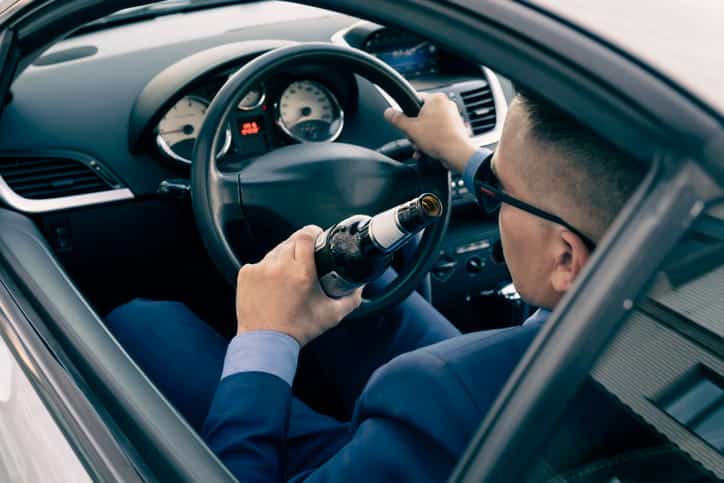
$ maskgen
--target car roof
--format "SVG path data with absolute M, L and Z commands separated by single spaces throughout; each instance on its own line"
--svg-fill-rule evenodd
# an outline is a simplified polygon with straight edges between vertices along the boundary
M 604 2 L 573 0 L 529 0 L 525 3 L 533 5 L 573 24 L 606 41 L 647 64 L 706 103 L 720 114 L 724 114 L 724 3 L 719 0 L 658 0 L 654 3 L 633 0 L 608 0 Z

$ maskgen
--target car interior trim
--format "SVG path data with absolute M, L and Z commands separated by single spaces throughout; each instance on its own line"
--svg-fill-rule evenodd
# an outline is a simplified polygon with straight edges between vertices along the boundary
M 4 202 L 6 205 L 24 213 L 43 213 L 67 209 L 76 208 L 104 203 L 114 202 L 133 199 L 134 195 L 130 189 L 126 188 L 120 188 L 92 193 L 39 200 L 26 198 L 19 195 L 11 189 L 2 177 L 0 177 L 0 201 Z
M 163 138 L 159 133 L 156 137 L 156 144 L 163 154 L 172 160 L 179 162 L 186 165 L 191 165 L 192 161 L 176 153 Z M 228 128 L 225 133 L 225 139 L 223 144 L 217 155 L 219 158 L 228 152 L 231 146 L 232 140 L 232 134 Z
M 250 105 L 243 105 L 243 98 L 237 106 L 238 110 L 250 112 L 262 106 L 266 100 L 267 95 L 266 90 L 263 85 L 259 87 L 260 91 L 260 96 L 256 102 Z
M 719 382 L 724 374 L 724 363 L 716 353 L 708 351 L 644 312 L 634 311 L 593 368 L 592 377 L 606 388 L 608 392 L 617 398 L 647 422 L 665 434 L 668 439 L 719 478 L 724 478 L 724 463 L 715 441 L 708 439 L 689 428 L 665 402 L 667 396 L 671 400 L 675 393 L 682 397 L 682 380 L 703 368 Z M 694 404 L 687 404 L 686 409 L 693 410 Z M 663 360 L 667 360 L 667 364 L 659 364 Z

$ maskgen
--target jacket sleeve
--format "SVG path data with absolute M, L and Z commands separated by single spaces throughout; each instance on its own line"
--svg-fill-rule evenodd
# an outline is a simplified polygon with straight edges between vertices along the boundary
M 477 427 L 535 333 L 530 327 L 513 330 L 492 331 L 483 341 L 480 335 L 469 345 L 465 336 L 400 356 L 378 370 L 373 376 L 358 401 L 353 420 L 354 433 L 347 443 L 324 463 L 292 476 L 290 481 L 311 483 L 344 481 L 349 483 L 377 481 L 446 481 Z M 290 414 L 291 388 L 277 376 L 256 372 L 246 372 L 227 377 L 221 382 L 205 425 L 204 436 L 209 445 L 241 482 L 280 482 L 285 478 L 284 443 Z M 465 367 L 444 357 L 446 353 L 464 354 L 474 350 Z
M 414 481 L 443 481 L 451 471 L 466 442 L 464 419 L 455 415 L 475 411 L 470 402 L 458 399 L 453 402 L 434 396 L 451 390 L 449 376 L 437 372 L 445 369 L 429 355 L 418 355 L 390 363 L 373 377 L 358 404 L 355 420 L 359 423 L 351 441 L 321 466 L 293 476 L 290 481 L 327 482 Z M 283 380 L 270 374 L 258 372 L 243 372 L 222 379 L 203 429 L 203 436 L 209 446 L 240 482 L 279 482 L 284 480 L 284 444 L 291 404 L 291 389 Z M 447 427 L 459 442 L 459 447 L 451 447 L 447 437 L 432 437 L 428 425 Z
M 416 352 L 399 357 L 375 373 L 359 401 L 354 419 L 358 426 L 351 440 L 327 462 L 314 470 L 296 476 L 292 482 L 354 482 L 389 481 L 404 482 L 446 481 L 482 416 L 481 412 L 443 360 L 428 352 Z
M 294 481 L 319 482 L 349 482 L 394 481 L 427 482 L 446 481 L 479 425 L 534 337 L 540 324 L 533 324 L 527 327 L 518 327 L 462 336 L 400 356 L 378 370 L 373 376 L 358 402 L 355 415 L 356 431 L 351 440 L 327 462 L 314 470 L 298 476 Z
M 208 415 L 202 430 L 203 437 L 209 446 L 240 482 L 277 482 L 282 480 L 284 463 L 283 459 L 284 445 L 288 424 L 292 394 L 290 386 L 279 377 L 264 372 L 241 372 L 222 379 L 216 392 Z

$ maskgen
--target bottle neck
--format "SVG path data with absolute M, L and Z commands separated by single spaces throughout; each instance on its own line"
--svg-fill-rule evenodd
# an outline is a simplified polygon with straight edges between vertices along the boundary
M 397 214 L 398 210 L 397 207 L 381 213 L 371 218 L 366 227 L 370 238 L 379 250 L 385 253 L 393 252 L 412 237 L 412 234 L 399 225 Z
M 429 206 L 425 207 L 422 203 L 429 203 L 431 196 L 439 205 L 439 200 L 434 195 L 426 194 L 381 213 L 371 218 L 368 224 L 368 229 L 371 237 L 380 250 L 387 252 L 394 251 L 407 242 L 416 234 L 439 219 L 441 205 L 435 210 L 431 210 Z
M 397 207 L 396 222 L 401 229 L 407 233 L 416 233 L 437 220 L 439 215 L 431 215 L 422 207 L 423 197 L 420 197 Z

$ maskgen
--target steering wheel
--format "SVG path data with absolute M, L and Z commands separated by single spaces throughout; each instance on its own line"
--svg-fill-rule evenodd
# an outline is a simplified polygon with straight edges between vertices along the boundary
M 212 260 L 228 282 L 234 286 L 241 263 L 233 249 L 227 228 L 235 223 L 248 225 L 252 234 L 263 233 L 263 238 L 281 240 L 303 225 L 316 224 L 325 228 L 353 214 L 375 214 L 426 192 L 433 192 L 443 201 L 444 215 L 441 220 L 424 231 L 415 255 L 402 273 L 381 293 L 363 301 L 360 307 L 348 318 L 361 318 L 376 313 L 402 301 L 413 291 L 436 259 L 450 218 L 450 174 L 440 163 L 424 156 L 414 165 L 399 162 L 370 149 L 344 143 L 308 143 L 291 145 L 273 150 L 232 171 L 219 167 L 217 157 L 230 114 L 247 92 L 264 80 L 308 63 L 324 64 L 336 69 L 346 69 L 376 84 L 393 98 L 408 116 L 417 116 L 422 103 L 415 91 L 405 79 L 381 61 L 359 50 L 325 43 L 307 43 L 278 48 L 253 59 L 236 72 L 222 87 L 209 106 L 195 144 L 191 177 L 191 191 L 193 211 L 201 237 Z

